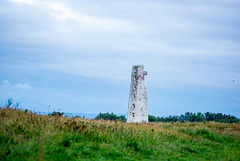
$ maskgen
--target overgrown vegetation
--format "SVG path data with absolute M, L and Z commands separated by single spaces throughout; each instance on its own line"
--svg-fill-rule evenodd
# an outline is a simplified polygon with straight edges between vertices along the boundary
M 240 124 L 232 123 L 202 122 L 190 123 L 192 122 L 183 123 L 179 122 L 173 123 L 161 123 L 133 124 L 117 121 L 95 120 L 88 120 L 81 118 L 69 118 L 61 116 L 40 115 L 24 110 L 9 108 L 0 108 L 0 160 L 236 160 L 240 160 Z

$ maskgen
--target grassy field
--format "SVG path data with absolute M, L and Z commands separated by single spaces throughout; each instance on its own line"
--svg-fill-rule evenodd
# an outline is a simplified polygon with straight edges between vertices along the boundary
M 137 124 L 129 124 L 122 122 L 95 120 L 87 120 L 80 118 L 70 118 L 53 116 L 39 115 L 30 112 L 9 108 L 0 108 L 0 160 L 236 160 L 240 161 L 240 124 L 231 124 L 210 122 L 202 123 L 159 123 Z

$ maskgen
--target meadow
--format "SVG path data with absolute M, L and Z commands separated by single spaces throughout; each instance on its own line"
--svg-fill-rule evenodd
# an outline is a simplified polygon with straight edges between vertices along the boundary
M 240 161 L 240 123 L 231 123 L 204 122 L 192 123 L 188 122 L 184 123 L 179 122 L 173 123 L 150 123 L 144 124 L 128 123 L 117 121 L 91 120 L 80 118 L 72 118 L 60 116 L 55 116 L 41 115 L 26 111 L 6 107 L 0 109 L 0 160 L 225 160 Z

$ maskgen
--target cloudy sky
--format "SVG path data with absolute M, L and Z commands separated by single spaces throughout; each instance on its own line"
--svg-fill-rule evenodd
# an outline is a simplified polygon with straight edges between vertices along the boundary
M 103 1 L 93 0 L 0 0 L 0 104 L 4 105 L 8 98 L 13 98 L 14 102 L 20 102 L 21 107 L 43 112 L 51 111 L 60 109 L 65 112 L 78 112 L 87 113 L 112 112 L 122 114 L 127 114 L 131 67 L 135 64 L 144 64 L 148 74 L 147 79 L 149 114 L 159 116 L 177 115 L 187 112 L 220 112 L 240 117 L 240 0 L 140 0 L 107 0 Z

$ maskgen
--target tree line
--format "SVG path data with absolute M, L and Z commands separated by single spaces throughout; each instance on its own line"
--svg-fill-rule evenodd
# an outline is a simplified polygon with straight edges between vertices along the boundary
M 234 116 L 230 115 L 228 115 L 220 113 L 214 113 L 210 112 L 202 113 L 193 113 L 187 112 L 183 115 L 182 113 L 180 116 L 176 116 L 162 117 L 157 117 L 150 115 L 149 116 L 149 122 L 178 122 L 176 121 L 185 122 L 196 122 L 213 121 L 217 122 L 232 123 L 236 123 L 240 122 L 240 120 Z
M 198 122 L 211 121 L 227 123 L 239 123 L 240 121 L 240 119 L 236 118 L 235 116 L 223 114 L 221 113 L 214 113 L 210 112 L 202 113 L 199 112 L 199 113 L 186 112 L 185 114 L 181 114 L 180 116 L 176 116 L 160 117 L 156 117 L 152 115 L 150 115 L 148 116 L 149 122 L 189 122 Z M 112 113 L 99 113 L 101 114 L 97 115 L 95 119 L 112 120 L 126 121 L 125 115 L 117 116 L 116 114 Z
M 125 116 L 124 115 L 118 116 L 116 114 L 112 113 L 101 113 L 94 118 L 96 119 L 111 120 L 116 120 L 125 122 L 126 120 Z

